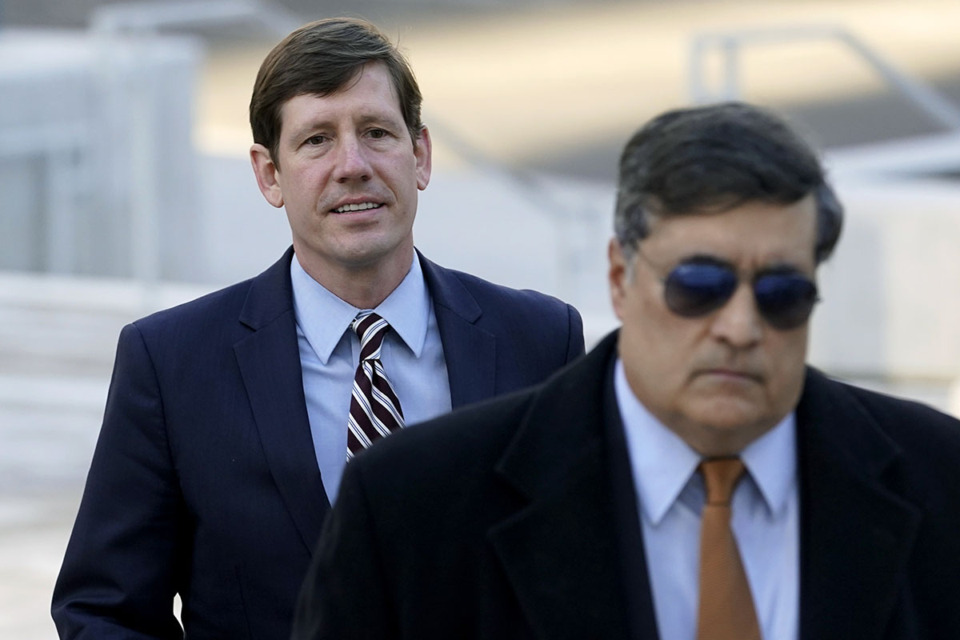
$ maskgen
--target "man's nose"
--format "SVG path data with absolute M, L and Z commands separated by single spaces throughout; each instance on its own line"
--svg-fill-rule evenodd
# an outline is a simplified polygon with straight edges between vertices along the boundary
M 747 283 L 740 283 L 731 298 L 721 309 L 717 311 L 711 326 L 711 331 L 715 337 L 739 348 L 747 347 L 759 341 L 764 329 L 763 320 L 758 310 L 752 289 Z
M 371 167 L 367 155 L 367 151 L 360 140 L 355 136 L 345 136 L 340 139 L 336 151 L 335 179 L 339 182 L 345 182 L 355 180 L 369 180 L 371 175 Z

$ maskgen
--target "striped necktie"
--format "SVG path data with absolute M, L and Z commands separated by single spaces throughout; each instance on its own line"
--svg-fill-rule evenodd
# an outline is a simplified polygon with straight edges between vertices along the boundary
M 359 337 L 361 346 L 360 357 L 353 384 L 348 426 L 348 460 L 380 438 L 404 426 L 404 419 L 399 400 L 385 373 L 380 357 L 383 338 L 390 329 L 389 324 L 375 313 L 367 311 L 357 315 L 350 325 Z
M 732 493 L 746 468 L 738 457 L 703 460 L 700 469 L 706 484 L 707 498 L 701 517 L 700 585 L 697 640 L 761 640 L 758 620 L 746 575 L 730 524 Z

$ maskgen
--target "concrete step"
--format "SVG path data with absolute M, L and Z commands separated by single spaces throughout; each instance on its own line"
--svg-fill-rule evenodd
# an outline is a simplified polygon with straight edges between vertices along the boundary
M 0 276 L 0 376 L 7 374 L 33 374 L 75 376 L 98 376 L 109 375 L 118 334 L 123 325 L 150 312 L 199 296 L 213 288 L 187 285 L 147 285 L 128 280 L 69 277 L 41 274 L 2 272 Z
M 118 333 L 123 325 L 154 310 L 176 304 L 206 292 L 209 288 L 175 285 L 148 286 L 129 281 L 0 272 L 0 443 L 0 493 L 29 491 L 55 493 L 81 486 L 95 444 L 108 388 Z

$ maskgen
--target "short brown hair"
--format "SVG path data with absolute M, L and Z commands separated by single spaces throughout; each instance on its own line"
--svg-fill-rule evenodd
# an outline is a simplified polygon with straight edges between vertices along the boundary
M 406 59 L 379 29 L 367 21 L 351 18 L 331 18 L 311 22 L 293 31 L 272 49 L 261 65 L 254 85 L 249 112 L 254 142 L 267 147 L 274 163 L 278 163 L 278 150 L 281 127 L 281 109 L 288 100 L 299 95 L 330 95 L 344 88 L 368 62 L 383 62 L 387 68 L 399 99 L 399 108 L 415 146 L 422 130 L 421 111 L 422 97 L 416 80 Z

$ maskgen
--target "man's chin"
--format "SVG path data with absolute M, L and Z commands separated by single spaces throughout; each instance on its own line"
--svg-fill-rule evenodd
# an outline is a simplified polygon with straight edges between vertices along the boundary
M 688 417 L 691 421 L 699 426 L 697 430 L 711 442 L 710 448 L 733 449 L 733 451 L 720 451 L 700 452 L 714 455 L 724 455 L 737 453 L 745 446 L 774 426 L 777 422 L 769 414 L 766 408 L 744 398 L 733 398 L 728 396 L 700 403 Z

